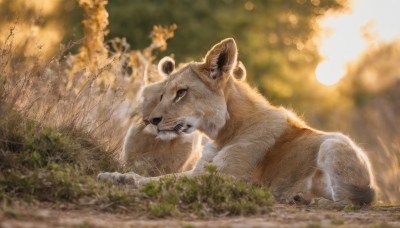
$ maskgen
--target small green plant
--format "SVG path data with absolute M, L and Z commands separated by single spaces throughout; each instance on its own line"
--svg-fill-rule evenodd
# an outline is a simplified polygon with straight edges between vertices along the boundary
M 332 214 L 328 214 L 326 217 L 330 220 L 333 225 L 341 225 L 345 223 L 345 220 L 341 216 L 337 214 L 331 213 Z
M 359 205 L 349 204 L 350 205 L 346 205 L 343 209 L 343 211 L 348 212 L 360 210 L 360 209 L 363 207 Z
M 150 204 L 148 208 L 148 210 L 150 213 L 152 215 L 156 217 L 162 218 L 168 216 L 172 215 L 174 210 L 174 205 L 169 203 L 164 203 L 162 204 Z
M 210 165 L 206 167 L 207 173 L 204 175 L 191 178 L 185 177 L 179 178 L 169 177 L 157 182 L 150 182 L 145 185 L 139 190 L 152 200 L 149 207 L 150 213 L 154 216 L 160 217 L 180 212 L 191 212 L 200 213 L 199 216 L 206 211 L 210 211 L 213 214 L 245 215 L 263 211 L 274 203 L 273 202 L 271 193 L 264 187 L 253 185 L 238 181 L 232 178 L 219 175 L 215 166 Z M 155 207 L 154 203 L 158 204 Z

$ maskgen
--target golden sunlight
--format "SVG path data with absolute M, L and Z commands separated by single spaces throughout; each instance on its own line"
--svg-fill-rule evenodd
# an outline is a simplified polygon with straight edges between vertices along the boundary
M 27 9 L 33 10 L 36 12 L 40 12 L 41 15 L 47 15 L 53 13 L 57 7 L 60 3 L 60 0 L 42 0 L 28 1 L 14 0 L 12 3 L 12 7 L 19 8 L 24 7 Z
M 35 1 L 15 0 L 10 3 L 10 8 L 15 12 L 21 12 L 21 15 L 25 14 L 29 15 L 33 13 L 33 16 L 29 16 L 28 18 L 22 17 L 18 20 L 18 24 L 13 31 L 13 45 L 18 49 L 24 49 L 24 57 L 33 56 L 39 52 L 43 52 L 41 58 L 46 59 L 53 55 L 63 38 L 65 30 L 55 21 L 51 21 L 44 23 L 37 23 L 41 17 L 50 15 L 55 12 L 60 5 L 61 0 L 39 0 Z M 13 18 L 7 23 L 3 23 L 0 27 L 0 46 L 4 43 L 13 25 Z
M 346 73 L 346 65 L 357 60 L 357 58 L 375 44 L 382 42 L 390 42 L 400 37 L 400 26 L 394 26 L 400 19 L 400 13 L 397 12 L 400 7 L 400 1 L 394 0 L 384 0 L 380 1 L 370 0 L 353 0 L 351 3 L 351 10 L 341 14 L 331 14 L 323 18 L 318 22 L 322 29 L 320 34 L 319 41 L 320 44 L 319 49 L 324 60 L 316 67 L 315 73 L 318 80 L 321 84 L 328 85 L 336 84 Z

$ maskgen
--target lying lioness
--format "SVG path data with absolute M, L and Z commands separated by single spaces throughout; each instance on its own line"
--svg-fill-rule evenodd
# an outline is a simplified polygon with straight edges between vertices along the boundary
M 315 197 L 322 197 L 333 201 L 350 202 L 357 204 L 369 204 L 373 201 L 375 193 L 372 187 L 374 183 L 370 163 L 365 153 L 346 136 L 339 133 L 327 133 L 310 128 L 295 115 L 283 108 L 274 107 L 245 82 L 236 80 L 232 75 L 237 57 L 237 48 L 234 39 L 225 39 L 213 47 L 207 54 L 203 62 L 193 62 L 178 70 L 172 72 L 167 80 L 158 104 L 149 117 L 149 121 L 157 127 L 159 138 L 171 138 L 199 130 L 207 135 L 214 142 L 205 146 L 202 156 L 193 170 L 177 174 L 190 176 L 202 174 L 206 163 L 211 163 L 217 166 L 220 173 L 230 175 L 237 178 L 266 184 L 277 199 L 293 200 L 299 197 L 307 201 Z M 98 178 L 116 181 L 130 179 L 140 184 L 159 179 L 160 177 L 145 178 L 134 173 L 121 174 L 117 173 L 101 173 Z
M 173 173 L 191 170 L 194 166 L 201 155 L 203 138 L 201 133 L 197 131 L 190 134 L 186 134 L 171 138 L 157 137 L 157 130 L 155 126 L 146 124 L 146 121 L 153 110 L 159 102 L 162 91 L 167 81 L 160 81 L 145 86 L 141 94 L 141 114 L 144 121 L 132 124 L 125 137 L 122 157 L 126 166 L 131 169 L 151 176 L 169 173 Z M 169 57 L 165 57 L 160 61 L 159 66 L 164 68 L 159 69 L 161 76 L 167 76 L 174 68 L 174 60 Z M 233 72 L 234 77 L 240 80 L 245 80 L 246 76 L 246 70 L 241 62 L 238 63 Z

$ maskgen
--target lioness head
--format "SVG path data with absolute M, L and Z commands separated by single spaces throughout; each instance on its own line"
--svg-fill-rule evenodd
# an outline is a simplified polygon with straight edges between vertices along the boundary
M 164 87 L 159 98 L 159 102 L 150 115 L 149 120 L 152 124 L 157 126 L 158 136 L 164 139 L 171 139 L 183 133 L 190 133 L 197 129 L 204 132 L 211 137 L 215 137 L 220 129 L 224 126 L 229 117 L 224 92 L 224 88 L 229 80 L 237 81 L 238 79 L 243 80 L 246 75 L 245 69 L 241 63 L 237 64 L 237 49 L 235 41 L 230 38 L 222 41 L 214 46 L 207 54 L 203 62 L 192 62 L 177 70 L 174 69 L 173 62 L 165 61 L 161 61 L 158 68 L 161 74 L 169 75 L 164 82 Z M 236 72 L 238 77 L 232 77 Z

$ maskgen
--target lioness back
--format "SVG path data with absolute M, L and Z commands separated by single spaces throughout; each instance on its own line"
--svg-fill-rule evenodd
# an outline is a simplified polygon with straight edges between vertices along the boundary
M 354 202 L 370 204 L 374 198 L 374 190 L 370 187 L 374 185 L 374 182 L 371 178 L 372 174 L 370 165 L 364 153 L 347 137 L 339 133 L 328 133 L 315 130 L 300 122 L 290 114 L 288 116 L 288 123 L 285 132 L 279 137 L 274 145 L 258 165 L 255 174 L 254 181 L 267 184 L 277 199 L 287 199 L 299 193 L 303 193 L 302 197 L 306 199 L 321 197 L 332 199 L 341 197 L 349 199 Z M 323 186 L 330 185 L 328 179 L 331 181 L 335 179 L 335 186 L 342 189 L 337 192 L 341 192 L 342 196 L 331 192 L 332 191 Z M 324 160 L 329 164 L 320 163 L 324 156 L 329 156 L 329 161 Z M 334 142 L 330 148 L 323 147 L 330 141 Z M 334 173 L 331 177 L 327 178 L 326 172 L 330 172 Z M 334 169 L 324 171 L 329 165 Z M 351 173 L 344 171 L 351 166 Z M 332 152 L 335 147 L 339 150 L 336 152 Z M 356 191 L 349 191 L 350 188 L 358 190 Z

